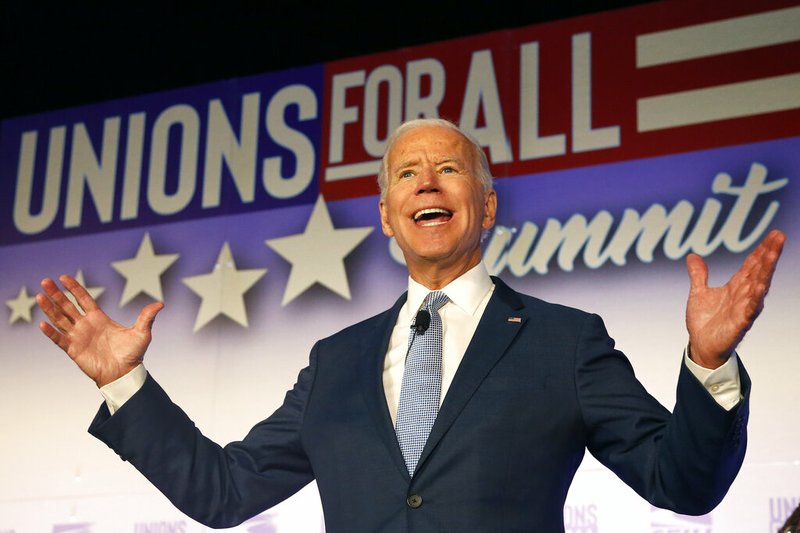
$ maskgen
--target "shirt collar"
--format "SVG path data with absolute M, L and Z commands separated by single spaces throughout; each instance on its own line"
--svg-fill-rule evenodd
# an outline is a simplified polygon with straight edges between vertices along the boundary
M 451 282 L 440 290 L 446 294 L 452 303 L 469 315 L 473 315 L 488 292 L 494 287 L 484 263 L 480 261 L 477 265 Z M 406 320 L 410 321 L 420 308 L 425 298 L 431 290 L 417 282 L 409 276 L 408 281 L 408 293 L 406 305 L 407 315 Z

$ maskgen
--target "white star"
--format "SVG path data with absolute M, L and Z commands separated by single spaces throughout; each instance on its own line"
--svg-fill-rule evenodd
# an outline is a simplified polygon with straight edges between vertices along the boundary
M 105 288 L 101 287 L 88 287 L 85 282 L 84 275 L 80 268 L 75 275 L 74 278 L 80 285 L 84 287 L 91 297 L 96 300 L 105 292 Z M 85 314 L 85 312 L 71 293 L 65 290 L 64 293 L 69 300 L 78 309 L 81 314 Z
M 285 306 L 317 281 L 349 301 L 351 297 L 343 259 L 375 229 L 370 227 L 335 229 L 323 198 L 320 194 L 314 207 L 304 233 L 265 241 L 267 245 L 272 248 L 292 265 L 282 303 Z
M 206 274 L 184 278 L 183 282 L 194 292 L 200 296 L 202 300 L 193 331 L 196 332 L 219 314 L 224 314 L 244 327 L 248 326 L 246 311 L 244 303 L 244 293 L 251 287 L 266 273 L 268 269 L 237 270 L 228 242 L 225 241 L 212 271 Z
M 178 258 L 180 254 L 155 254 L 149 233 L 145 233 L 137 252 L 134 258 L 112 262 L 111 266 L 127 279 L 120 302 L 120 308 L 141 293 L 145 293 L 157 301 L 163 301 L 163 295 L 160 277 Z
M 35 298 L 28 295 L 26 286 L 21 287 L 17 298 L 5 301 L 6 303 L 11 310 L 11 315 L 9 320 L 9 324 L 12 324 L 18 320 L 22 320 L 26 322 L 30 323 L 32 318 L 31 311 L 32 308 L 35 304 Z

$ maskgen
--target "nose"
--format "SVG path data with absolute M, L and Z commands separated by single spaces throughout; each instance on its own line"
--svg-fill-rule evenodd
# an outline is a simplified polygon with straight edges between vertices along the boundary
M 435 169 L 431 167 L 424 167 L 419 176 L 417 186 L 417 194 L 433 192 L 439 192 L 439 176 Z

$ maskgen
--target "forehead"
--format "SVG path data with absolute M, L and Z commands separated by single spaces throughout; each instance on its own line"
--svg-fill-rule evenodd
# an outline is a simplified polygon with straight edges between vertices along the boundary
M 403 165 L 416 162 L 423 158 L 436 160 L 443 159 L 456 159 L 464 161 L 470 161 L 471 146 L 468 140 L 455 130 L 441 126 L 420 126 L 405 133 L 393 144 L 388 155 L 389 168 L 393 168 L 397 165 Z

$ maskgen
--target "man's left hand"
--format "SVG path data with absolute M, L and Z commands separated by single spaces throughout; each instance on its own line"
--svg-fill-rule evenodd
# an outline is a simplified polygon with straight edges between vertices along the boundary
M 774 229 L 748 256 L 741 267 L 724 286 L 715 288 L 708 287 L 708 266 L 702 258 L 695 254 L 688 254 L 686 261 L 691 286 L 686 311 L 686 322 L 689 335 L 690 354 L 693 361 L 706 368 L 715 369 L 725 363 L 763 309 L 764 301 L 786 238 L 785 234 Z

